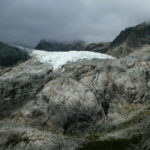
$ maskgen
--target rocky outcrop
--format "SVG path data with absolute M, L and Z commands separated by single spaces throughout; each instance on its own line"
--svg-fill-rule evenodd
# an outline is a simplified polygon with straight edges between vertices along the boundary
M 77 50 L 84 50 L 85 46 L 85 43 L 83 41 L 79 41 L 67 43 L 51 41 L 41 40 L 35 48 L 35 49 L 49 51 L 62 51 Z
M 149 69 L 147 68 L 150 64 L 149 60 L 150 56 L 150 50 L 144 50 L 138 51 L 124 58 L 119 59 L 116 63 L 112 62 L 109 66 L 106 65 L 108 70 L 103 72 L 105 72 L 104 76 L 102 76 L 103 73 L 100 74 L 101 77 L 103 77 L 100 81 L 101 81 L 97 89 L 101 95 L 102 99 L 107 100 L 109 105 L 108 113 L 108 117 L 106 121 L 101 124 L 98 130 L 92 134 L 88 135 L 85 143 L 80 150 L 88 150 L 92 149 L 97 150 L 101 147 L 103 150 L 107 150 L 111 147 L 114 150 L 128 150 L 133 149 L 137 150 L 140 144 L 140 150 L 149 150 L 148 138 L 149 136 L 148 127 L 150 120 L 149 116 L 150 112 L 150 95 L 149 91 L 150 89 L 149 85 L 150 73 Z M 99 90 L 103 88 L 103 91 Z M 101 71 L 102 73 L 102 69 L 101 67 Z
M 19 107 L 25 102 L 32 100 L 44 85 L 46 82 L 50 80 L 51 76 L 49 76 L 49 75 L 51 71 L 51 67 L 48 65 L 44 65 L 40 63 L 35 60 L 30 59 L 30 60 L 13 68 L 9 69 L 0 70 L 1 73 L 2 71 L 0 78 L 0 106 L 1 104 L 0 111 L 0 116 L 3 117 L 8 115 L 12 112 L 11 111 Z
M 23 63 L 12 68 L 2 69 L 0 71 L 0 116 L 2 116 L 0 120 L 0 144 L 1 148 L 6 150 L 13 149 L 27 149 L 75 150 L 81 148 L 81 150 L 88 150 L 88 148 L 96 150 L 100 147 L 104 147 L 104 150 L 111 146 L 114 150 L 118 149 L 127 150 L 130 148 L 136 150 L 137 147 L 141 147 L 145 150 L 149 150 L 143 148 L 144 144 L 148 147 L 149 143 L 143 140 L 150 135 L 145 135 L 145 128 L 149 125 L 150 103 L 150 48 L 148 47 L 120 59 L 111 59 L 101 60 L 97 59 L 89 60 L 80 60 L 74 63 L 70 63 L 57 70 L 53 70 L 50 64 L 44 63 L 40 63 L 37 59 L 33 58 Z M 115 147 L 120 144 L 120 147 Z
M 17 48 L 13 47 L 12 47 L 1 42 L 0 43 L 0 67 L 7 67 L 12 66 L 18 63 L 23 62 L 29 59 L 29 57 L 28 53 Z
M 117 37 L 110 45 L 108 53 L 109 54 L 116 57 L 121 57 L 126 56 L 131 53 L 142 48 L 143 46 L 148 45 L 150 44 L 150 24 L 148 23 L 142 23 L 144 24 L 136 25 L 138 26 L 128 28 L 121 32 Z

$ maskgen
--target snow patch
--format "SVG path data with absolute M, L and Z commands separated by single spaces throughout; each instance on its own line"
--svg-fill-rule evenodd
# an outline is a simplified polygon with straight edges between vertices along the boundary
M 38 50 L 33 50 L 31 55 L 34 57 L 36 57 L 40 62 L 45 63 L 50 63 L 53 67 L 54 71 L 55 70 L 59 68 L 63 65 L 64 65 L 69 62 L 75 62 L 82 59 L 87 59 L 89 60 L 94 58 L 101 59 L 112 59 L 114 58 L 108 55 L 94 52 L 86 51 L 76 51 L 60 52 L 50 52 Z

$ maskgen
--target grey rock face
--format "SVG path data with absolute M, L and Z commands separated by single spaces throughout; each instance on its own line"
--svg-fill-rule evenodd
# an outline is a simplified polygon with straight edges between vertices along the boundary
M 0 77 L 0 106 L 1 104 L 0 111 L 1 117 L 10 114 L 8 113 L 12 111 L 11 110 L 16 108 L 16 107 L 20 106 L 25 102 L 32 100 L 48 80 L 50 80 L 51 67 L 47 65 L 43 66 L 43 65 L 36 61 L 31 59 L 23 64 L 21 64 L 3 73 Z
M 56 71 L 52 71 L 50 64 L 42 64 L 35 59 L 31 59 L 24 63 L 9 69 L 0 69 L 0 115 L 2 116 L 0 120 L 0 144 L 2 148 L 7 150 L 12 149 L 29 149 L 74 150 L 78 149 L 80 144 L 90 142 L 95 140 L 102 142 L 108 141 L 109 139 L 118 140 L 124 140 L 129 141 L 135 137 L 143 136 L 144 132 L 144 128 L 148 125 L 148 117 L 150 113 L 149 107 L 150 103 L 150 88 L 149 84 L 150 80 L 150 50 L 149 48 L 142 51 L 138 51 L 124 58 L 111 60 L 100 60 L 96 59 L 90 60 L 81 60 L 75 63 L 71 63 Z
M 66 75 L 63 75 L 49 82 L 44 86 L 42 91 L 37 95 L 37 99 L 31 103 L 30 103 L 22 110 L 25 111 L 29 111 L 29 117 L 27 117 L 29 120 L 30 124 L 37 125 L 37 128 L 38 127 L 43 129 L 45 126 L 46 130 L 48 130 L 53 132 L 64 133 L 64 134 L 73 132 L 76 133 L 83 131 L 85 131 L 88 127 L 93 126 L 95 122 L 101 118 L 101 111 L 102 111 L 94 95 L 90 90 L 90 89 L 83 84 L 78 81 L 74 79 L 69 75 L 66 78 Z M 33 106 L 34 106 L 35 109 L 33 109 Z M 38 115 L 38 119 L 37 117 L 36 115 Z M 31 109 L 28 108 L 32 107 Z

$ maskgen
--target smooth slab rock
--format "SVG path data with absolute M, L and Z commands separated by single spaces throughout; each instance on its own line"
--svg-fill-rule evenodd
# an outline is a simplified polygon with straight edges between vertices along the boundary
M 67 77 L 67 79 L 64 78 L 66 77 L 60 77 L 56 79 L 51 81 L 45 85 L 43 89 L 39 94 L 37 98 L 34 102 L 28 104 L 22 111 L 29 111 L 30 114 L 26 117 L 29 119 L 30 124 L 35 124 L 40 128 L 52 131 L 52 132 L 69 133 L 73 132 L 74 133 L 84 131 L 89 127 L 96 125 L 96 121 L 99 121 L 101 117 L 102 119 L 101 113 L 102 111 L 100 106 L 99 105 L 97 100 L 94 95 L 90 90 L 90 89 L 74 79 Z M 31 111 L 29 109 L 30 107 Z

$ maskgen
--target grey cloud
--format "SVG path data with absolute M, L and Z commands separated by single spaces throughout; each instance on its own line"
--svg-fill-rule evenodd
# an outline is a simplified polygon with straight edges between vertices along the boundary
M 106 41 L 110 41 L 123 29 L 128 26 L 135 25 L 142 22 L 150 20 L 150 0 L 87 0 L 1 0 L 0 3 L 0 40 L 7 42 L 14 43 L 19 43 L 34 46 L 41 39 L 45 39 L 63 41 L 69 41 L 81 39 L 89 42 Z

